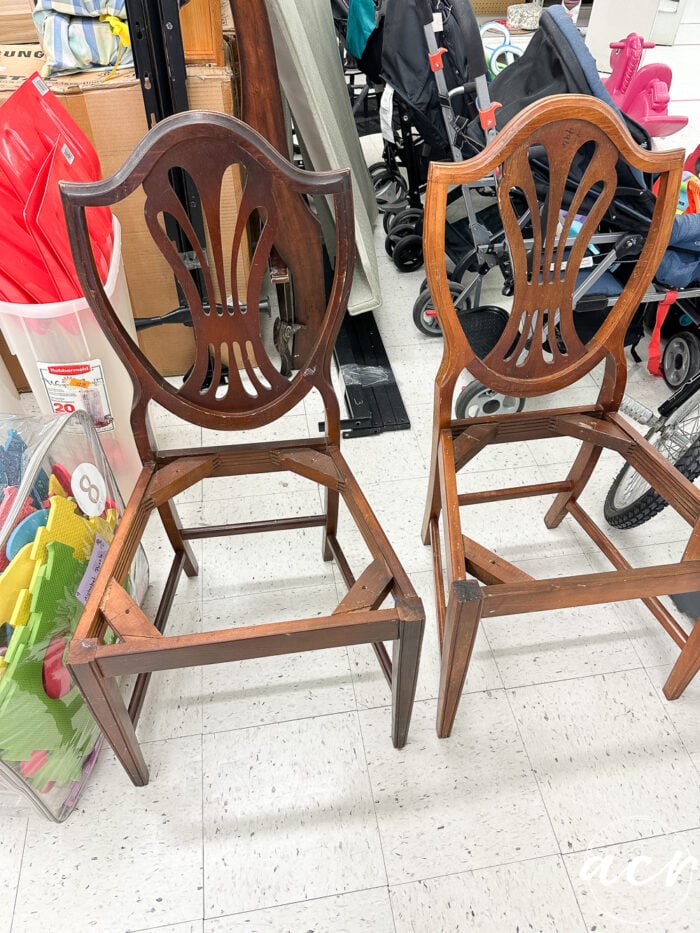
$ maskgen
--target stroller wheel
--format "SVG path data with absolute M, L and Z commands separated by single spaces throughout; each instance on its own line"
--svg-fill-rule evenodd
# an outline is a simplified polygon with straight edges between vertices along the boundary
M 393 257 L 395 249 L 398 244 L 402 239 L 415 233 L 414 225 L 401 223 L 395 221 L 391 226 L 388 234 L 385 239 L 385 250 L 390 257 Z
M 409 234 L 402 237 L 395 246 L 392 257 L 396 268 L 401 272 L 410 272 L 419 268 L 423 263 L 423 250 L 422 237 L 416 234 Z
M 399 225 L 411 228 L 410 232 L 414 233 L 418 233 L 422 227 L 423 215 L 423 210 L 420 208 L 405 208 L 397 212 L 385 212 L 384 217 L 384 224 L 386 232 L 390 233 Z
M 427 336 L 437 337 L 442 335 L 433 300 L 429 289 L 426 287 L 420 291 L 413 308 L 413 320 L 418 330 Z M 449 282 L 450 292 L 457 312 L 466 311 L 470 308 L 470 301 L 461 285 L 455 282 Z
M 407 190 L 407 186 L 405 181 L 401 175 L 390 171 L 385 168 L 383 172 L 372 176 L 373 186 L 377 203 L 380 205 L 395 203 L 405 197 Z
M 404 211 L 407 207 L 407 201 L 399 201 L 394 204 L 390 204 L 384 205 L 381 211 L 382 215 L 382 223 L 384 231 L 387 235 L 389 233 L 396 217 Z
M 683 331 L 670 338 L 665 347 L 662 358 L 662 371 L 665 382 L 673 389 L 677 389 L 695 374 L 700 368 L 700 341 L 694 333 L 687 331 Z
M 516 413 L 522 411 L 525 405 L 525 399 L 498 394 L 485 386 L 477 380 L 473 380 L 463 388 L 455 402 L 455 414 L 457 418 L 470 418 L 488 415 Z

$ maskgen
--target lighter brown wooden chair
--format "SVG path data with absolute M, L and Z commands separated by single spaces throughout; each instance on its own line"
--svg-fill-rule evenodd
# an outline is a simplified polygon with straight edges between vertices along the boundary
M 99 323 L 117 349 L 130 374 L 134 389 L 132 426 L 143 467 L 70 645 L 67 663 L 95 717 L 134 784 L 146 784 L 149 775 L 134 729 L 152 671 L 371 642 L 392 690 L 392 739 L 397 748 L 405 744 L 412 710 L 424 621 L 423 607 L 341 453 L 339 404 L 331 383 L 331 354 L 346 306 L 354 257 L 352 196 L 349 172 L 306 173 L 288 164 L 256 131 L 227 115 L 192 111 L 169 118 L 151 130 L 122 168 L 107 181 L 62 186 L 68 229 L 81 284 Z M 321 527 L 323 559 L 335 559 L 349 591 L 331 615 L 170 637 L 163 633 L 182 569 L 190 577 L 198 572 L 190 541 L 213 536 Z M 194 365 L 179 389 L 163 379 L 123 328 L 100 283 L 87 235 L 86 207 L 115 204 L 140 189 L 145 194 L 144 237 L 151 236 L 170 263 L 191 312 L 196 345 Z M 260 301 L 271 247 L 287 241 L 286 224 L 297 230 L 314 228 L 306 260 L 323 280 L 318 223 L 307 202 L 308 197 L 332 197 L 336 222 L 335 269 L 328 306 L 314 310 L 322 321 L 300 370 L 285 378 L 269 353 L 261 334 Z M 325 488 L 323 513 L 201 528 L 183 528 L 172 497 L 207 478 L 289 471 Z M 325 434 L 317 438 L 159 451 L 149 425 L 147 409 L 151 399 L 186 422 L 229 433 L 264 426 L 283 417 L 315 387 L 325 406 Z M 175 553 L 155 620 L 149 619 L 122 585 L 150 516 L 157 511 Z M 371 555 L 370 564 L 355 577 L 338 542 L 337 529 L 341 496 Z M 244 186 L 231 250 L 223 246 L 220 227 L 222 180 L 238 165 Z M 209 243 L 200 242 L 171 183 L 173 169 L 185 171 L 200 195 Z M 201 265 L 206 301 L 198 294 L 189 269 L 164 230 L 167 214 L 179 225 Z M 260 230 L 246 286 L 239 283 L 235 269 L 250 217 L 256 213 Z M 139 676 L 128 710 L 121 696 L 117 678 L 131 673 Z M 220 384 L 224 365 L 229 364 L 228 385 Z M 227 301 L 227 273 L 232 279 L 232 300 Z M 393 640 L 393 661 L 383 645 Z M 108 629 L 118 637 L 115 644 L 105 637 Z
M 481 154 L 463 163 L 430 165 L 426 199 L 424 240 L 428 279 L 444 337 L 444 354 L 436 379 L 431 474 L 422 538 L 433 548 L 441 665 L 437 726 L 440 737 L 450 735 L 481 618 L 641 598 L 682 651 L 663 689 L 669 700 L 679 696 L 700 667 L 700 624 L 688 635 L 656 597 L 700 589 L 700 492 L 617 414 L 626 384 L 625 333 L 665 250 L 674 217 L 683 161 L 683 152 L 648 152 L 636 146 L 614 111 L 591 97 L 567 95 L 540 100 L 513 119 Z M 457 318 L 449 290 L 444 257 L 445 208 L 449 188 L 481 179 L 499 169 L 498 202 L 511 253 L 515 285 L 513 307 L 501 337 L 482 360 L 477 356 Z M 615 195 L 618 157 L 644 172 L 659 172 L 659 190 L 651 225 L 642 251 L 623 292 L 596 334 L 584 345 L 576 334 L 572 307 L 576 276 L 588 243 Z M 473 504 L 554 494 L 543 520 L 547 528 L 556 528 L 568 514 L 579 523 L 616 569 L 606 572 L 537 580 L 463 534 L 460 509 Z M 578 503 L 603 449 L 616 450 L 658 491 L 690 526 L 689 542 L 679 563 L 634 569 Z M 582 441 L 581 448 L 567 476 L 550 482 L 467 494 L 458 492 L 457 474 L 487 445 L 566 436 Z M 464 369 L 485 385 L 508 396 L 533 398 L 568 387 L 604 359 L 604 377 L 594 404 L 454 420 L 451 413 L 454 388 Z M 530 157 L 532 153 L 549 171 L 548 196 L 539 203 Z M 579 185 L 564 193 L 572 161 L 583 148 L 588 166 Z M 524 201 L 534 217 L 529 242 L 517 222 Z M 565 244 L 575 214 L 587 215 L 573 246 Z M 533 556 L 547 531 L 532 527 Z M 443 553 L 439 529 L 441 515 L 444 538 Z

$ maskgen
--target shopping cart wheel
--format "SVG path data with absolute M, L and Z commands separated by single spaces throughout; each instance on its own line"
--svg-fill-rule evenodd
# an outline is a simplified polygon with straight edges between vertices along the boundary
M 505 414 L 510 414 L 522 411 L 525 405 L 525 398 L 502 395 L 488 388 L 478 381 L 474 380 L 462 389 L 455 402 L 455 414 L 457 418 L 470 418 L 488 415 Z
M 423 263 L 423 249 L 422 236 L 415 234 L 410 234 L 402 237 L 398 242 L 394 248 L 392 258 L 398 271 L 403 272 L 411 272 L 421 267 Z
M 700 341 L 694 333 L 687 331 L 683 331 L 670 338 L 665 347 L 662 358 L 662 372 L 665 382 L 673 389 L 677 389 L 697 372 L 700 368 Z

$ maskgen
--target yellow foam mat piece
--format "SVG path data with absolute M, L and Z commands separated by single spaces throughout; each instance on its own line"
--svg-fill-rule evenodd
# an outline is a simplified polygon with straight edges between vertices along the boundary
M 48 496 L 52 497 L 56 496 L 65 497 L 69 491 L 65 490 L 53 473 L 49 477 L 48 492 Z
M 22 547 L 0 576 L 0 622 L 9 621 L 14 610 L 18 592 L 24 589 L 29 589 L 35 568 L 35 560 L 32 554 L 33 544 L 29 543 Z
M 94 534 L 99 534 L 108 544 L 112 541 L 114 534 L 114 528 L 116 524 L 116 517 L 114 523 L 110 522 L 109 517 L 109 513 L 115 510 L 108 510 L 108 515 L 107 519 L 100 517 L 89 517 L 88 522 Z
M 61 496 L 54 496 L 51 500 L 48 520 L 46 526 L 38 529 L 32 548 L 32 557 L 39 563 L 44 563 L 46 559 L 46 548 L 49 542 L 56 541 L 68 545 L 73 549 L 74 555 L 79 560 L 89 559 L 94 541 L 94 533 L 88 521 L 76 513 L 76 503 Z
M 18 595 L 12 615 L 9 621 L 14 630 L 18 627 L 26 625 L 31 611 L 31 589 L 22 589 Z

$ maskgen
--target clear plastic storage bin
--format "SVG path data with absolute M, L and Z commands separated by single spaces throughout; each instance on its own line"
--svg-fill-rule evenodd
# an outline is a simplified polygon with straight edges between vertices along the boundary
M 0 783 L 27 796 L 50 818 L 60 821 L 71 812 L 95 762 L 103 739 L 64 663 L 69 643 L 123 509 L 123 503 L 89 415 L 80 411 L 63 418 L 28 418 L 5 416 L 0 418 L 0 693 Z M 141 603 L 148 585 L 148 565 L 141 549 L 124 586 Z
M 130 417 L 133 394 L 132 385 L 125 368 L 98 324 L 85 298 L 49 304 L 14 304 L 0 301 L 0 326 L 11 351 L 19 360 L 42 412 L 63 415 L 82 409 L 90 414 L 123 496 L 128 500 L 141 466 L 130 426 Z M 118 220 L 114 218 L 114 246 L 105 290 L 125 327 L 135 337 L 133 315 L 121 257 L 121 235 Z

